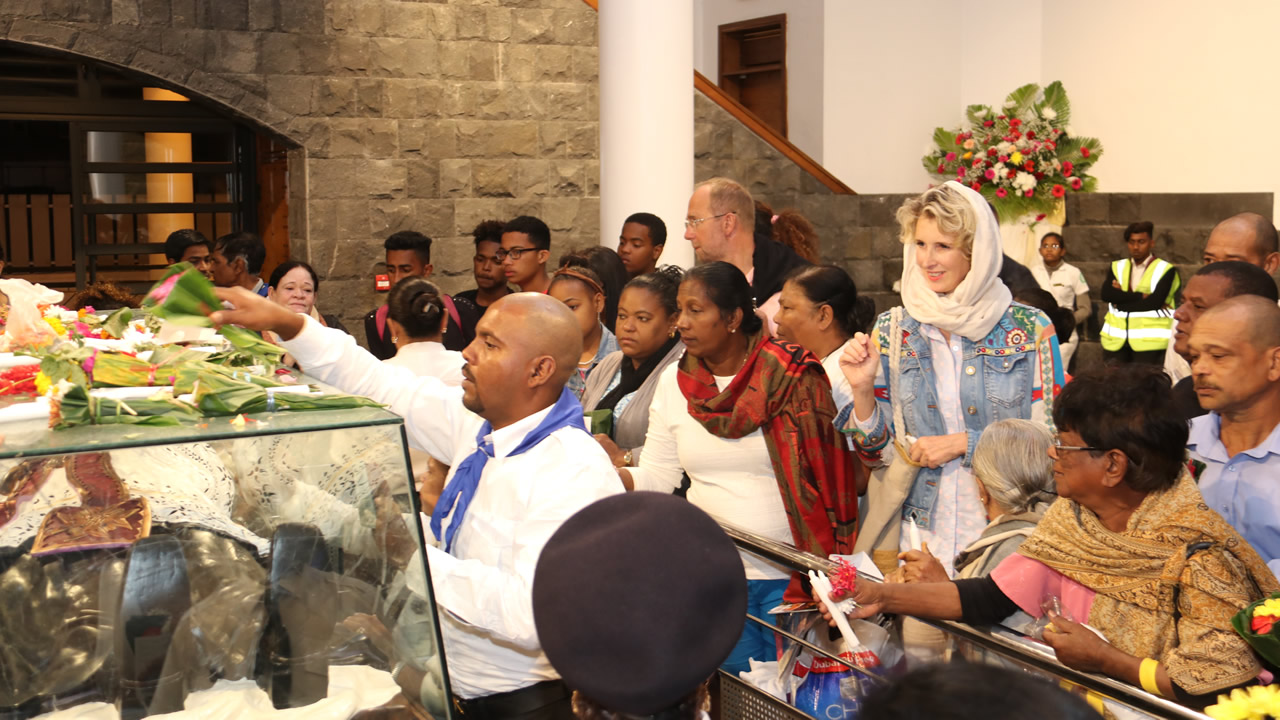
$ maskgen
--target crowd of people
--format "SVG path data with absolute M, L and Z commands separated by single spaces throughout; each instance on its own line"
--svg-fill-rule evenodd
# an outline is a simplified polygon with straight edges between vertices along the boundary
M 320 280 L 306 263 L 288 262 L 261 281 L 262 243 L 244 232 L 209 242 L 193 231 L 175 233 L 165 247 L 169 260 L 190 262 L 213 279 L 226 305 L 213 319 L 273 333 L 304 371 L 345 391 L 372 397 L 406 418 L 424 508 L 432 517 L 428 558 L 457 702 L 469 717 L 562 717 L 573 705 L 536 624 L 538 554 L 563 524 L 595 501 L 621 493 L 677 495 L 712 518 L 824 557 L 866 551 L 887 575 L 887 583 L 859 585 L 857 617 L 883 612 L 993 624 L 1021 613 L 1029 629 L 1056 603 L 1041 637 L 1067 666 L 1106 674 L 1192 706 L 1259 676 L 1261 664 L 1229 624 L 1234 612 L 1278 589 L 1280 496 L 1269 481 L 1280 458 L 1280 308 L 1272 273 L 1280 264 L 1275 227 L 1255 214 L 1230 217 L 1213 229 L 1201 267 L 1183 284 L 1175 266 L 1157 257 L 1152 223 L 1136 222 L 1123 231 L 1130 256 L 1112 264 L 1101 288 L 1103 367 L 1068 372 L 1094 315 L 1089 286 L 1068 255 L 1063 232 L 1041 238 L 1041 264 L 1027 270 L 1003 255 L 998 218 L 980 194 L 952 181 L 907 200 L 896 214 L 903 246 L 902 304 L 879 314 L 843 268 L 813 263 L 817 235 L 802 217 L 761 206 L 735 181 L 715 177 L 694 187 L 683 232 L 699 263 L 687 272 L 660 264 L 668 229 L 655 214 L 635 213 L 621 227 L 617 249 L 569 250 L 553 265 L 551 230 L 537 217 L 482 222 L 473 232 L 475 289 L 449 297 L 429 281 L 431 238 L 406 230 L 386 239 L 389 301 L 365 316 L 367 351 L 316 306 Z M 805 579 L 745 551 L 738 556 L 748 612 L 762 618 L 782 602 L 812 599 Z M 777 656 L 773 633 L 740 620 L 717 664 L 732 673 Z

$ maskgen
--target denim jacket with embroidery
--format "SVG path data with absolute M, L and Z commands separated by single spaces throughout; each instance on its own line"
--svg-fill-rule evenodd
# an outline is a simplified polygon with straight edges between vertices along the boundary
M 976 443 L 986 425 L 1003 419 L 1020 418 L 1045 422 L 1052 429 L 1052 401 L 1064 383 L 1056 334 L 1050 321 L 1039 310 L 1014 302 L 990 332 L 977 343 L 963 337 L 959 387 L 961 411 L 967 434 L 967 447 L 961 463 L 969 468 Z M 898 389 L 907 433 L 917 438 L 948 434 L 941 414 L 929 340 L 921 333 L 921 324 L 904 312 L 899 328 L 903 335 L 900 354 Z M 874 428 L 865 433 L 856 429 L 852 402 L 843 407 L 835 421 L 837 427 L 852 434 L 857 454 L 870 466 L 882 465 L 892 458 L 881 455 L 895 451 L 888 447 L 893 431 L 888 376 L 890 312 L 879 315 L 874 336 L 880 352 L 881 365 L 875 384 L 877 408 L 868 422 Z M 920 468 L 903 508 L 904 517 L 913 519 L 920 525 L 929 526 L 942 468 Z

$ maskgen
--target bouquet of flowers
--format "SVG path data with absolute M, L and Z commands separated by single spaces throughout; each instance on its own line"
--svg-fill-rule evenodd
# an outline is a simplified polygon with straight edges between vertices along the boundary
M 1010 93 L 998 112 L 987 105 L 970 105 L 966 111 L 966 124 L 953 130 L 936 128 L 933 138 L 935 148 L 922 158 L 925 169 L 941 182 L 955 180 L 981 193 L 996 209 L 1001 218 L 1008 220 L 1029 213 L 1047 213 L 1069 192 L 1092 192 L 1096 187 L 1096 179 L 1086 172 L 1102 156 L 1103 146 L 1097 139 L 1071 136 L 1068 130 L 1070 103 L 1061 83 L 1055 81 L 1042 89 L 1036 84 L 1025 85 Z
M 194 383 L 193 401 L 198 411 L 209 416 L 217 416 L 258 413 L 279 410 L 320 410 L 362 407 L 383 407 L 379 403 L 367 398 L 342 394 L 330 394 L 316 395 L 297 393 L 272 393 L 258 384 L 233 378 L 221 372 L 199 373 Z
M 1271 667 L 1280 667 L 1280 592 L 1268 598 L 1253 603 L 1232 617 L 1232 625 L 1238 634 L 1245 639 L 1254 651 Z
M 177 324 L 210 327 L 209 313 L 223 306 L 214 292 L 212 283 L 189 263 L 177 263 L 169 268 L 164 276 L 144 297 L 142 307 L 155 316 Z M 217 331 L 223 336 L 246 357 L 240 358 L 251 364 L 278 364 L 285 353 L 283 349 L 265 340 L 255 332 L 226 324 Z
M 59 397 L 55 397 L 51 404 L 50 426 L 56 429 L 82 425 L 129 424 L 156 426 L 169 426 L 196 422 L 200 416 L 191 405 L 168 397 L 162 397 L 126 400 L 94 397 L 84 385 L 75 384 Z

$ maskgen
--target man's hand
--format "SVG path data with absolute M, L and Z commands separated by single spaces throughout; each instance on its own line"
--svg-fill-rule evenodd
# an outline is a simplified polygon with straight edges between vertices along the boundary
M 1122 289 L 1120 284 L 1119 284 L 1118 280 L 1113 280 L 1112 283 L 1112 287 L 1115 289 L 1120 290 Z
M 927 543 L 922 544 L 922 550 L 912 550 L 899 554 L 898 558 L 906 563 L 900 569 L 902 573 L 903 580 L 907 583 L 938 582 L 947 582 L 951 580 L 940 561 L 928 551 Z
M 1055 614 L 1051 616 L 1052 622 L 1044 631 L 1043 636 L 1044 642 L 1054 649 L 1058 660 L 1068 667 L 1085 672 L 1104 672 L 1105 657 L 1111 652 L 1115 652 L 1115 648 L 1089 629 Z
M 232 324 L 258 331 L 270 331 L 276 333 L 283 341 L 292 340 L 305 326 L 305 317 L 243 288 L 215 288 L 215 293 L 220 300 L 231 305 L 233 309 L 221 309 L 209 314 L 210 320 L 217 326 Z
M 967 449 L 967 436 L 964 432 L 950 435 L 940 436 L 928 436 L 919 438 L 911 445 L 908 456 L 909 460 L 918 465 L 931 468 L 937 468 L 949 461 L 964 455 Z

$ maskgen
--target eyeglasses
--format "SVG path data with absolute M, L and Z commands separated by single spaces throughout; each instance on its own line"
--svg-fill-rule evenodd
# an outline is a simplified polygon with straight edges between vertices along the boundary
M 500 249 L 495 252 L 494 256 L 498 262 L 503 262 L 508 255 L 515 261 L 520 260 L 524 253 L 538 250 L 538 248 L 528 247 L 517 247 L 509 249 Z
M 721 214 L 688 220 L 684 222 L 686 229 L 691 229 L 708 220 L 722 217 L 729 214 L 734 214 L 731 212 L 727 212 Z

